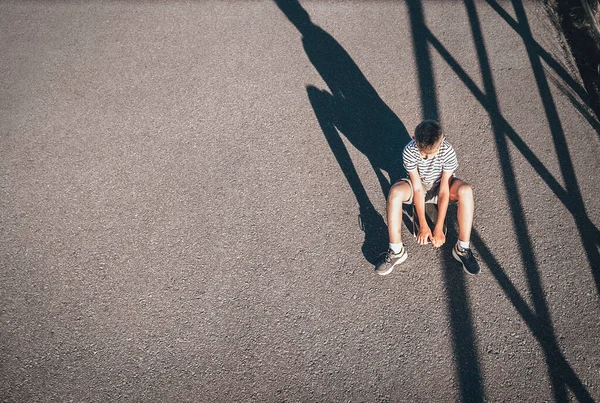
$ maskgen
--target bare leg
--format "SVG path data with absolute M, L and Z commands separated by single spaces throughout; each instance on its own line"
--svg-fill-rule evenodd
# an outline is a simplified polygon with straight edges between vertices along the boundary
M 405 181 L 400 181 L 393 185 L 389 192 L 387 204 L 388 230 L 390 243 L 401 243 L 402 241 L 401 235 L 402 215 L 402 205 L 404 201 L 410 200 L 411 190 L 410 184 Z
M 466 242 L 470 241 L 474 212 L 474 202 L 472 189 L 470 185 L 463 181 L 458 179 L 454 179 L 451 184 L 450 189 L 450 200 L 458 201 L 458 209 L 457 216 L 459 228 L 458 240 Z

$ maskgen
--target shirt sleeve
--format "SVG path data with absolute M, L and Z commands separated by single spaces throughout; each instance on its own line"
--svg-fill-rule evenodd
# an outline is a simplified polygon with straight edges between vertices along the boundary
M 458 167 L 458 162 L 457 157 L 455 151 L 452 146 L 448 143 L 445 151 L 444 152 L 443 162 L 442 166 L 444 171 L 449 172 L 455 172 Z
M 409 172 L 414 171 L 417 169 L 417 165 L 418 161 L 414 154 L 413 149 L 411 146 L 412 142 L 409 142 L 411 143 L 407 144 L 403 151 L 402 158 L 403 156 L 403 165 L 406 171 Z

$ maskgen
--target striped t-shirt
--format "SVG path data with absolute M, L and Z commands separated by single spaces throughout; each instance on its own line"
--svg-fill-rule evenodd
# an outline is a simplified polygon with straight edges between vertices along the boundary
M 428 184 L 432 184 L 440 181 L 443 171 L 454 172 L 458 167 L 458 163 L 455 151 L 448 141 L 444 139 L 440 147 L 438 154 L 433 158 L 423 159 L 418 149 L 414 140 L 410 141 L 405 147 L 403 151 L 403 165 L 407 172 L 417 171 L 423 183 Z

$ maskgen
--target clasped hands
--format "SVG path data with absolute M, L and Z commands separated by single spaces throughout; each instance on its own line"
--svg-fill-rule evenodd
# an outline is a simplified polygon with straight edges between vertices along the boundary
M 417 241 L 420 245 L 424 245 L 428 243 L 428 239 L 430 239 L 433 246 L 438 247 L 442 246 L 445 242 L 446 238 L 442 226 L 435 225 L 434 229 L 433 234 L 427 223 L 421 226 L 419 232 L 417 236 Z

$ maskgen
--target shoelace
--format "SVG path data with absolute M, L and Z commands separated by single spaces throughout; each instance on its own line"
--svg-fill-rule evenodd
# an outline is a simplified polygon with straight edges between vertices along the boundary
M 390 251 L 388 251 L 385 256 L 385 259 L 386 263 L 390 263 L 391 262 L 391 258 L 392 252 Z
M 473 254 L 470 248 L 468 249 L 462 249 L 461 251 L 461 248 L 457 247 L 457 250 L 460 255 L 465 257 L 469 259 L 473 258 Z
M 384 258 L 386 263 L 390 263 L 392 258 L 392 255 L 399 255 L 400 253 L 397 254 L 395 253 L 390 249 L 385 253 L 385 257 Z
M 383 259 L 386 263 L 390 263 L 391 261 L 391 256 L 393 252 L 390 250 L 381 255 L 386 255 L 383 258 Z

